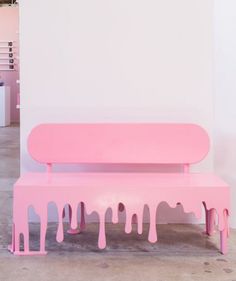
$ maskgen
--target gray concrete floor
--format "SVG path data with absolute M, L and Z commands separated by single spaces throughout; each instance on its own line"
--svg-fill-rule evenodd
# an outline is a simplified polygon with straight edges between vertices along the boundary
M 236 281 L 236 231 L 232 229 L 229 241 L 229 253 L 224 256 L 218 252 L 219 238 L 218 232 L 212 238 L 203 234 L 204 226 L 198 225 L 159 225 L 159 242 L 153 245 L 147 242 L 148 225 L 145 225 L 143 235 L 136 234 L 135 227 L 131 234 L 124 234 L 124 225 L 107 224 L 107 249 L 100 251 L 97 247 L 97 238 L 98 228 L 97 224 L 89 224 L 85 232 L 75 236 L 65 235 L 65 241 L 59 245 L 55 240 L 56 224 L 50 223 L 48 227 L 47 238 L 47 245 L 48 255 L 39 257 L 17 257 L 8 252 L 7 247 L 11 239 L 12 199 L 12 185 L 19 174 L 19 130 L 17 126 L 0 128 L 0 204 L 1 208 L 0 217 L 0 281 L 16 280 L 20 281 L 33 280 L 37 281 L 60 280 L 80 281 L 107 280 L 166 281 L 173 280 L 178 281 L 193 280 Z M 37 249 L 39 224 L 30 224 L 31 237 L 31 247 Z

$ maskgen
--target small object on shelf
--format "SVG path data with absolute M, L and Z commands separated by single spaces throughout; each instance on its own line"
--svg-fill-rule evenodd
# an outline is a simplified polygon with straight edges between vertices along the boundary
M 0 86 L 4 86 L 4 82 L 1 78 L 1 75 L 0 77 Z

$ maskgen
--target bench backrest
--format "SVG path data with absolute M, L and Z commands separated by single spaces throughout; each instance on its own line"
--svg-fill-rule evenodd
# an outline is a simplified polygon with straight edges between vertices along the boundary
M 36 127 L 32 130 L 28 139 L 28 150 L 32 157 L 39 162 L 47 164 L 62 163 L 92 163 L 135 164 L 139 163 L 148 164 L 192 164 L 200 161 L 207 155 L 209 148 L 209 139 L 206 131 L 197 125 L 191 124 L 157 124 L 153 123 L 143 124 L 131 124 L 127 123 L 121 124 L 114 123 L 102 124 L 95 124 L 43 124 Z

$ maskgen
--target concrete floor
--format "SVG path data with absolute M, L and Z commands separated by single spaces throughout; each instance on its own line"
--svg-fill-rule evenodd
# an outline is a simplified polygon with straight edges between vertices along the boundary
M 19 174 L 19 127 L 0 128 L 0 204 L 1 208 L 0 217 L 0 281 L 18 280 L 31 281 L 64 280 L 77 281 L 110 280 L 163 281 L 176 280 L 187 281 L 191 280 L 212 281 L 236 281 L 236 231 L 231 231 L 231 236 L 229 242 L 229 252 L 225 257 L 218 252 L 219 238 L 218 233 L 211 238 L 203 234 L 204 226 L 194 225 L 159 225 L 159 242 L 153 245 L 147 242 L 148 225 L 143 226 L 145 230 L 142 236 L 136 234 L 135 230 L 130 234 L 125 234 L 123 225 L 107 225 L 107 250 L 100 251 L 97 247 L 97 224 L 90 224 L 84 233 L 76 236 L 65 235 L 65 241 L 59 245 L 55 240 L 56 224 L 50 222 L 47 234 L 47 245 L 48 255 L 41 257 L 16 257 L 7 251 L 7 246 L 11 239 L 12 197 L 12 185 Z M 38 224 L 30 224 L 32 248 L 38 248 Z

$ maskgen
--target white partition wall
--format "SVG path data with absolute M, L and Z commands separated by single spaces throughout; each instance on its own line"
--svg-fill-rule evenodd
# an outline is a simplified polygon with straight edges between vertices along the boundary
M 66 7 L 66 2 L 61 0 L 44 0 L 38 1 L 20 0 L 21 88 L 21 171 L 44 170 L 29 157 L 26 148 L 27 135 L 34 125 L 45 122 L 194 122 L 204 126 L 212 137 L 213 119 L 212 67 L 213 55 L 213 0 L 94 0 L 89 1 L 73 0 Z M 212 151 L 206 160 L 195 169 L 209 172 L 213 167 Z M 172 217 L 172 221 L 185 221 L 189 219 L 178 212 L 178 217 Z

